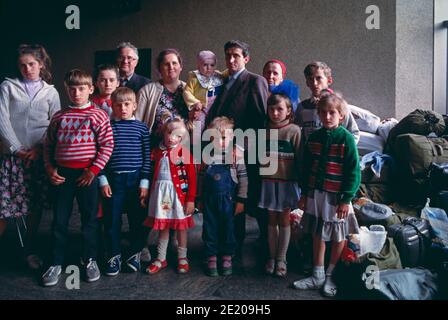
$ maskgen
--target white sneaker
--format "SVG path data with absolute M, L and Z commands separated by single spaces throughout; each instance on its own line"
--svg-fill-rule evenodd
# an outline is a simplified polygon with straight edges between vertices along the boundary
M 151 262 L 151 255 L 149 249 L 146 247 L 144 247 L 141 252 L 140 256 L 140 260 L 143 262 L 147 263 Z
M 325 281 L 325 277 L 320 278 L 316 277 L 313 274 L 313 276 L 300 280 L 294 282 L 293 285 L 295 289 L 304 290 L 314 290 L 319 289 L 323 286 Z
M 337 287 L 333 280 L 331 276 L 326 276 L 325 282 L 323 287 L 323 291 L 322 294 L 327 297 L 332 297 L 336 296 L 337 292 Z

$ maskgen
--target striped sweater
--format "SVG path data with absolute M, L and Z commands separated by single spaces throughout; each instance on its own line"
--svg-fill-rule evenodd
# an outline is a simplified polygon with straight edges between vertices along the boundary
M 96 108 L 93 104 L 85 108 L 80 108 L 70 107 L 56 113 L 51 120 L 46 137 L 45 146 L 44 158 L 46 166 L 50 165 L 71 168 L 88 168 L 96 175 L 104 168 L 110 157 L 114 147 L 113 134 L 108 115 L 103 110 Z
M 360 176 L 359 159 L 357 150 L 353 136 L 348 130 L 341 126 L 337 128 L 332 130 L 322 128 L 311 134 L 307 142 L 304 153 L 304 184 L 302 188 L 305 192 L 310 189 L 316 189 L 332 193 L 337 193 L 341 195 L 340 203 L 349 203 L 355 195 L 360 185 Z
M 114 149 L 109 161 L 106 166 L 104 173 L 113 172 L 130 172 L 140 170 L 141 179 L 149 179 L 150 175 L 150 157 L 149 130 L 143 122 L 136 120 L 111 120 L 111 126 L 113 131 Z
M 284 126 L 276 129 L 269 129 L 267 132 L 266 146 L 268 161 L 261 161 L 260 167 L 263 168 L 277 168 L 273 174 L 263 174 L 263 171 L 260 171 L 260 174 L 263 179 L 282 181 L 289 181 L 298 182 L 300 174 L 299 170 L 300 168 L 300 154 L 301 132 L 300 127 L 294 124 L 288 124 Z M 275 130 L 278 135 L 277 139 L 274 142 L 274 147 L 277 143 L 275 150 L 270 150 L 270 140 L 273 139 L 272 135 L 274 130 Z

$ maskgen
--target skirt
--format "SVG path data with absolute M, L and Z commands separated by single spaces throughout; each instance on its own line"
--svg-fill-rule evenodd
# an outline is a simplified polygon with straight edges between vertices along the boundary
M 262 182 L 260 199 L 258 207 L 264 209 L 270 210 L 271 211 L 282 212 L 286 209 L 291 209 L 297 208 L 298 202 L 300 198 L 300 189 L 297 183 L 289 181 L 267 180 L 263 180 Z

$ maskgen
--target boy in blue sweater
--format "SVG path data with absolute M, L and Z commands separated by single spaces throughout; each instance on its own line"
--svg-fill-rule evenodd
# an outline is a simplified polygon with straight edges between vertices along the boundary
M 149 130 L 145 124 L 135 119 L 134 114 L 137 106 L 135 93 L 130 89 L 123 86 L 115 90 L 112 95 L 112 118 L 111 123 L 115 144 L 111 158 L 100 176 L 100 182 L 101 192 L 104 198 L 104 212 L 105 224 L 107 232 L 108 252 L 109 259 L 106 266 L 106 275 L 115 276 L 121 271 L 121 216 L 123 212 L 127 212 L 131 239 L 130 257 L 125 261 L 128 268 L 134 272 L 140 270 L 140 253 L 145 243 L 145 231 L 143 226 L 148 198 L 149 182 L 151 168 L 150 159 Z

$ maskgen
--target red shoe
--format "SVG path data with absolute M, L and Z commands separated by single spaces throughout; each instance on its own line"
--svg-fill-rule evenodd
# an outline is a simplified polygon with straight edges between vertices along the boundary
M 146 272 L 149 274 L 154 274 L 167 267 L 167 262 L 166 260 L 162 261 L 161 260 L 157 258 L 147 267 Z
M 178 263 L 177 272 L 180 274 L 184 274 L 188 272 L 189 270 L 189 266 L 188 259 L 186 258 L 180 258 L 178 259 Z

